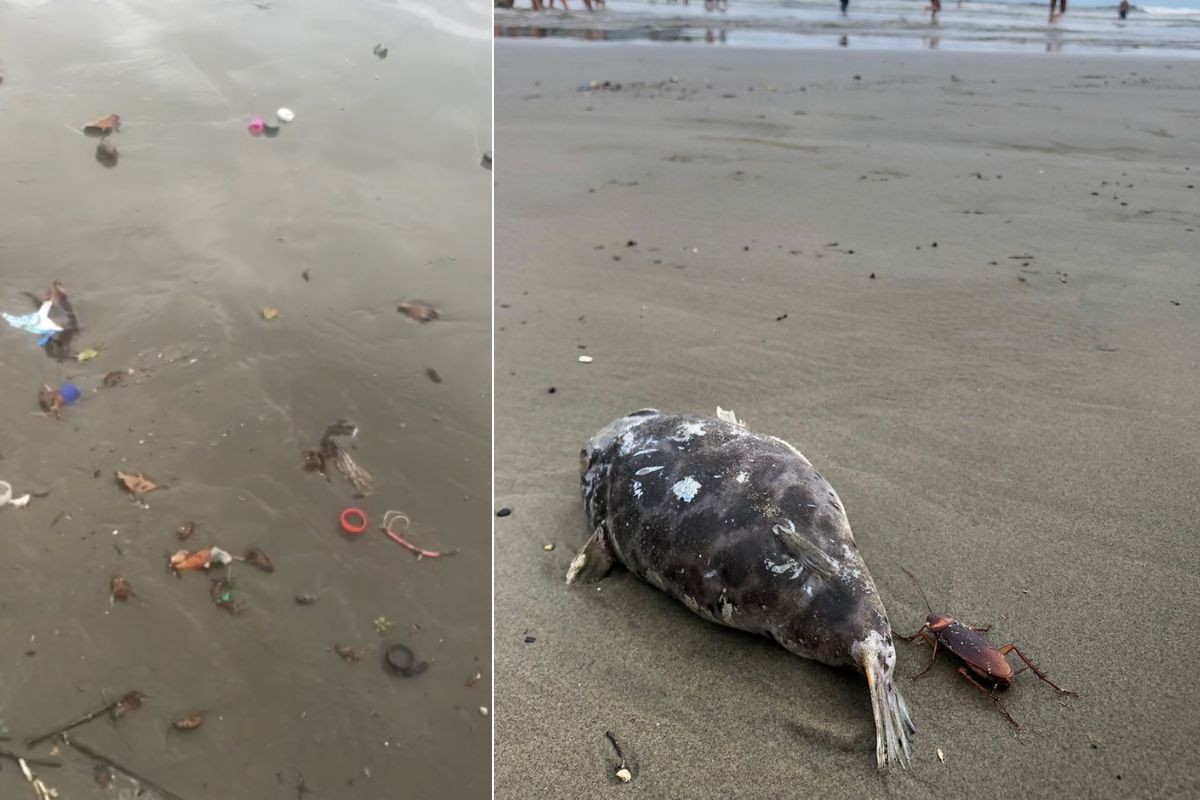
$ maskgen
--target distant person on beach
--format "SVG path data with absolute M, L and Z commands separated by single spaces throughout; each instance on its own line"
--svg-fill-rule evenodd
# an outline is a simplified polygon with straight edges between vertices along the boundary
M 1049 11 L 1049 22 L 1054 23 L 1059 18 L 1065 14 L 1067 9 L 1067 0 L 1050 0 Z M 1055 12 L 1056 4 L 1057 3 L 1059 9 L 1057 13 Z
M 1128 0 L 1121 0 L 1118 10 L 1118 15 L 1120 20 L 1125 20 L 1129 11 L 1130 6 Z
M 849 0 L 840 0 L 840 7 L 842 16 L 847 16 L 847 11 L 849 3 Z
M 932 25 L 937 23 L 937 16 L 941 9 L 941 0 L 931 0 L 930 5 L 926 7 L 926 10 L 930 12 Z M 1055 0 L 1051 0 L 1053 3 Z

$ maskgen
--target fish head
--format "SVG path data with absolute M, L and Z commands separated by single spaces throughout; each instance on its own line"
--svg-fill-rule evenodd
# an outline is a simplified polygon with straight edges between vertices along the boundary
M 589 470 L 598 463 L 608 460 L 621 451 L 622 445 L 630 441 L 637 427 L 661 413 L 657 409 L 645 408 L 612 421 L 587 440 L 580 452 L 581 466 L 581 476 L 586 475 Z

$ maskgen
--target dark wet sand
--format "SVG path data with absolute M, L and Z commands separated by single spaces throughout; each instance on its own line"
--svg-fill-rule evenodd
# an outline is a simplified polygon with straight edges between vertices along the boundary
M 1200 189 L 1196 126 L 1200 79 L 1192 66 L 1139 58 L 1101 59 L 497 44 L 496 503 L 514 510 L 496 525 L 497 796 L 697 798 L 874 797 L 1185 797 L 1200 792 L 1193 659 L 1200 648 L 1196 487 L 1199 483 Z M 564 587 L 566 564 L 587 536 L 578 490 L 577 454 L 584 439 L 611 418 L 645 406 L 708 414 L 719 404 L 799 447 L 842 494 L 859 544 L 898 630 L 913 631 L 927 612 L 901 565 L 917 572 L 936 605 L 1020 645 L 1080 700 L 1064 699 L 1025 674 L 1004 699 L 1026 731 L 1019 734 L 944 661 L 915 683 L 929 651 L 900 645 L 901 683 L 920 729 L 914 770 L 882 779 L 875 770 L 869 700 L 861 677 L 793 657 L 774 644 L 711 625 L 624 572 L 594 587 Z M 615 786 L 605 729 L 614 730 L 637 762 L 631 787 Z M 589 80 L 622 82 L 621 92 L 577 92 Z
M 218 2 L 164 4 L 133 1 L 0 4 L 0 310 L 26 311 L 19 289 L 42 290 L 56 277 L 70 290 L 84 331 L 75 344 L 101 350 L 95 362 L 55 364 L 26 333 L 0 326 L 0 477 L 24 491 L 49 491 L 24 510 L 0 509 L 4 559 L 0 597 L 0 732 L 19 742 L 133 688 L 150 695 L 144 708 L 115 725 L 100 720 L 80 730 L 78 739 L 186 798 L 295 798 L 301 773 L 313 799 L 337 798 L 480 797 L 490 791 L 490 707 L 489 299 L 491 174 L 478 165 L 490 131 L 490 47 L 487 10 L 368 2 L 351 4 Z M 257 544 L 275 560 L 272 576 L 235 565 L 236 588 L 249 607 L 239 619 L 213 607 L 204 575 L 168 576 L 163 556 L 177 547 L 174 530 L 184 518 L 197 522 L 191 546 L 219 545 L 237 554 Z M 355 458 L 376 477 L 376 495 L 355 502 L 347 482 L 303 472 L 299 457 L 339 415 L 362 426 Z M 336 515 L 349 504 L 362 505 L 375 527 L 387 508 L 407 511 L 417 543 L 460 550 L 451 560 L 419 562 L 375 530 L 353 542 L 339 534 Z M 102 168 L 78 126 L 109 111 L 123 115 L 118 167 Z M 37 416 L 37 387 L 68 379 L 79 382 L 89 397 L 60 423 Z M 38 770 L 66 798 L 102 797 L 88 761 L 66 752 L 67 768 Z M 383 674 L 382 649 L 395 640 L 409 644 L 432 667 L 408 681 Z M 170 485 L 141 509 L 114 486 L 112 471 L 132 468 Z M 297 120 L 273 140 L 249 137 L 247 121 L 292 106 Z M 422 327 L 396 313 L 395 303 L 414 295 L 439 304 L 444 319 Z M 143 602 L 109 607 L 108 584 L 114 571 L 126 575 Z M 2 765 L 0 797 L 33 797 L 14 764 Z M 191 734 L 168 731 L 171 720 L 197 708 L 209 712 L 206 725 Z M 128 387 L 91 393 L 105 371 L 139 369 Z M 362 662 L 347 665 L 331 651 L 342 641 L 366 651 Z M 380 616 L 397 624 L 381 637 L 372 622 Z M 313 607 L 292 602 L 298 591 L 319 596 Z M 264 305 L 281 309 L 275 322 L 259 319 Z M 370 54 L 380 40 L 391 47 L 386 61 Z M 477 668 L 486 675 L 473 689 L 464 685 Z

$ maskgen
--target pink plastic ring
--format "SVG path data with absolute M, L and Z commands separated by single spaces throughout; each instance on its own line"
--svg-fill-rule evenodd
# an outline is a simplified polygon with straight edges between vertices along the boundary
M 344 532 L 350 535 L 357 535 L 361 534 L 367 530 L 368 524 L 365 513 L 361 509 L 355 508 L 348 508 L 341 512 L 340 519 L 341 526 Z

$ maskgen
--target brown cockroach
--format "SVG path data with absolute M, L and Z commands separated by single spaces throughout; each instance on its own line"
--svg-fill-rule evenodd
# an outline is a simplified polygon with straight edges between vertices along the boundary
M 1015 677 L 1028 669 L 1042 681 L 1061 693 L 1077 699 L 1077 693 L 1063 689 L 1055 684 L 1014 644 L 1010 643 L 997 647 L 985 635 L 992 626 L 981 627 L 965 624 L 947 614 L 934 612 L 921 586 L 913 574 L 902 567 L 903 571 L 913 580 L 925 601 L 929 612 L 925 624 L 911 636 L 896 635 L 900 640 L 913 641 L 919 637 L 933 648 L 928 666 L 914 677 L 919 678 L 931 668 L 937 656 L 939 645 L 948 650 L 965 664 L 956 670 L 959 674 L 996 705 L 1014 727 L 1020 731 L 1021 727 L 1011 716 L 994 692 L 1009 688 Z M 1005 657 L 1010 653 L 1015 653 L 1026 665 L 1017 671 L 1013 669 Z

